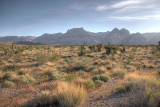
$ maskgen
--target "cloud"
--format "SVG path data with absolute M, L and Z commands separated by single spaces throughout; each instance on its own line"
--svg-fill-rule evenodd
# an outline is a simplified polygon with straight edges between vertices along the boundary
M 105 17 L 101 19 L 96 20 L 98 21 L 105 21 L 109 19 L 120 20 L 150 20 L 148 19 L 156 20 L 160 20 L 160 14 L 158 14 L 156 15 L 141 16 L 115 16 Z
M 135 5 L 136 4 L 140 4 L 144 2 L 144 0 L 128 0 L 119 2 L 109 5 L 110 4 L 102 5 L 98 5 L 95 10 L 100 11 L 104 11 L 110 9 L 121 8 L 127 6 Z

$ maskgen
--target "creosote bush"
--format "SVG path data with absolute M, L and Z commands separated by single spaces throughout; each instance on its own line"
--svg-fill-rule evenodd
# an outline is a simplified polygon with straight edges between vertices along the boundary
M 118 71 L 114 71 L 112 75 L 115 79 L 116 78 L 123 79 L 125 76 L 125 71 L 121 70 L 116 70 Z
M 131 91 L 133 87 L 133 83 L 131 82 L 128 82 L 124 83 L 116 88 L 116 92 L 119 93 L 123 93 Z
M 56 71 L 52 70 L 54 71 L 49 71 L 44 74 L 47 75 L 46 78 L 46 80 L 48 76 L 48 80 L 57 80 L 61 79 L 65 77 L 65 73 L 58 71 Z
M 11 81 L 7 80 L 5 80 L 3 84 L 3 87 L 11 87 L 15 86 L 15 83 Z
M 92 77 L 93 82 L 94 81 L 99 80 L 106 82 L 111 78 L 109 76 L 101 75 L 96 75 Z
M 96 80 L 94 81 L 96 86 L 97 87 L 101 87 L 105 82 L 100 80 Z
M 160 70 L 158 70 L 157 73 L 160 77 Z
M 38 61 L 38 62 L 43 64 L 44 63 L 49 62 L 47 61 L 51 62 L 54 62 L 59 60 L 60 59 L 60 55 L 59 55 L 55 53 L 39 52 L 34 55 L 34 60 Z
M 95 87 L 95 83 L 91 80 L 89 80 L 85 83 L 85 87 L 88 89 Z

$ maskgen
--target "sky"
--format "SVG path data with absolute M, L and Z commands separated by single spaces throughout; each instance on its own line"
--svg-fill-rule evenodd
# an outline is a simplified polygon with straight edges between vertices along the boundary
M 68 29 L 75 28 L 83 27 L 85 30 L 93 32 L 101 32 L 110 31 L 116 27 L 120 29 L 125 28 L 129 30 L 132 33 L 141 32 L 139 33 L 150 32 L 160 32 L 160 0 L 0 0 L 0 36 L 16 35 L 19 36 L 39 36 L 45 33 L 56 33 L 60 32 L 65 33 Z

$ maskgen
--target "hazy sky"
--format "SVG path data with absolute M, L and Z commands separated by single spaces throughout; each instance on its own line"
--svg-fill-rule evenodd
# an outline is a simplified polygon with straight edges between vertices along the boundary
M 60 32 L 64 33 L 69 29 L 77 27 L 82 27 L 89 31 L 96 32 L 100 32 L 109 31 L 116 27 L 119 28 L 126 28 L 132 32 L 160 32 L 160 0 L 0 0 L 0 36 L 13 35 L 24 36 L 28 35 L 39 36 L 45 33 L 53 33 Z

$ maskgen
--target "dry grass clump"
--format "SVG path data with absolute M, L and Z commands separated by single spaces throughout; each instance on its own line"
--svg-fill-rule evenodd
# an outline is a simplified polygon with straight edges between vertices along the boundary
M 74 83 L 64 82 L 59 82 L 58 81 L 57 86 L 54 90 L 50 91 L 48 90 L 42 91 L 40 98 L 37 99 L 27 103 L 25 106 L 41 106 L 39 107 L 46 106 L 53 106 L 70 107 L 75 107 L 80 105 L 85 102 L 87 96 L 87 92 L 86 91 L 83 87 L 79 85 L 75 85 Z M 36 102 L 33 102 L 34 101 Z
M 44 63 L 49 62 L 47 61 L 53 62 L 58 61 L 60 59 L 60 55 L 53 53 L 41 52 L 37 52 L 34 56 L 34 60 L 38 62 L 43 64 Z
M 117 79 L 123 79 L 125 76 L 125 70 L 115 70 L 111 76 Z
M 23 75 L 19 75 L 15 72 L 7 72 L 3 74 L 0 80 L 1 80 L 0 83 L 2 83 L 2 86 L 5 87 L 11 87 L 19 85 L 19 83 L 28 84 L 34 82 L 35 80 L 31 75 L 27 74 Z
M 155 76 L 149 75 L 144 75 L 146 74 L 140 75 L 136 73 L 131 73 L 126 76 L 126 81 L 128 81 L 135 84 L 140 84 L 140 85 L 145 87 L 145 91 L 146 95 L 145 93 L 145 97 L 149 102 L 149 104 L 153 106 L 158 107 L 160 106 L 160 81 L 159 79 L 154 77 Z M 147 101 L 146 103 L 148 103 Z
M 63 82 L 59 82 L 56 90 L 55 93 L 54 97 L 61 106 L 74 107 L 83 103 L 85 100 L 87 96 L 87 94 L 84 88 L 80 86 L 77 86 L 73 83 Z

